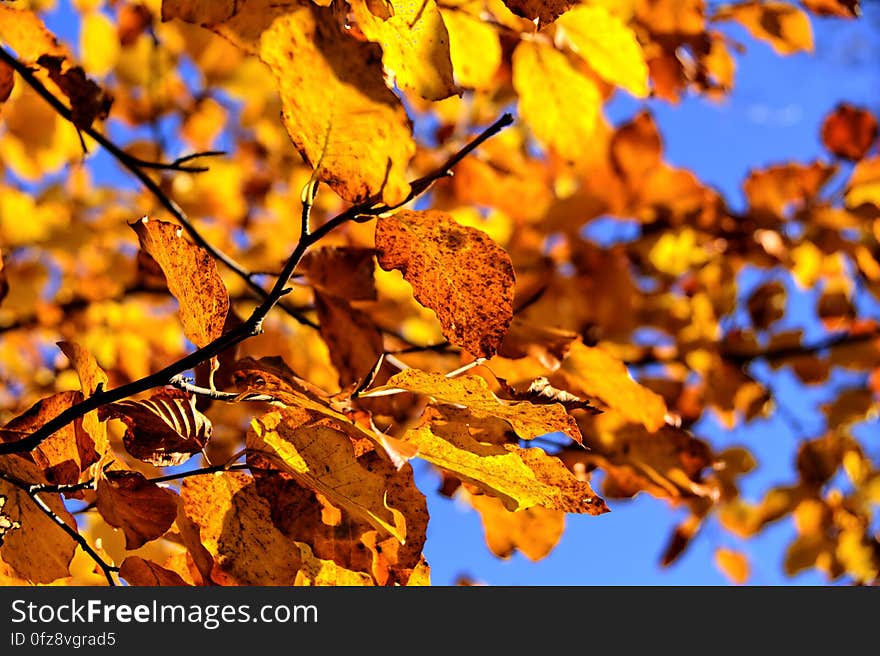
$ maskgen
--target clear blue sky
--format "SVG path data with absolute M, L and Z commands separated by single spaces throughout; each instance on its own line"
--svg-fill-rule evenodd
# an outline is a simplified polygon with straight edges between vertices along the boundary
M 841 99 L 880 109 L 880 5 L 869 0 L 862 20 L 815 19 L 816 53 L 782 57 L 735 25 L 724 28 L 749 48 L 739 59 L 736 85 L 730 98 L 722 104 L 690 98 L 677 105 L 648 101 L 664 137 L 667 161 L 694 170 L 704 181 L 722 190 L 734 207 L 742 205 L 740 185 L 748 170 L 775 162 L 825 157 L 818 137 L 821 119 Z M 811 571 L 791 580 L 781 573 L 784 550 L 794 533 L 789 519 L 771 526 L 757 539 L 742 543 L 711 520 L 684 555 L 671 569 L 659 569 L 659 557 L 672 530 L 683 514 L 644 494 L 633 501 L 609 501 L 612 512 L 600 517 L 568 516 L 566 533 L 556 549 L 544 560 L 533 564 L 519 554 L 506 561 L 495 558 L 485 546 L 479 517 L 472 509 L 436 495 L 437 478 L 427 465 L 416 462 L 417 480 L 429 499 L 431 519 L 426 550 L 434 584 L 452 584 L 462 574 L 490 584 L 529 585 L 714 585 L 727 583 L 713 565 L 713 549 L 722 545 L 743 550 L 751 558 L 753 584 L 822 584 L 825 578 Z M 821 430 L 821 418 L 811 411 L 817 395 L 806 394 L 785 373 L 771 377 L 793 411 L 802 417 L 806 435 L 796 435 L 789 425 L 775 418 L 739 433 L 724 433 L 709 419 L 698 426 L 698 434 L 720 447 L 745 442 L 759 458 L 759 469 L 744 479 L 744 495 L 757 500 L 768 486 L 792 481 L 794 453 L 800 438 Z M 617 123 L 625 120 L 643 105 L 620 94 L 608 105 L 609 116 Z M 50 21 L 50 27 L 67 38 L 77 29 L 66 0 L 61 0 L 62 10 Z M 92 161 L 101 175 L 127 185 L 109 159 L 98 154 Z M 786 320 L 796 323 L 807 320 L 797 312 Z

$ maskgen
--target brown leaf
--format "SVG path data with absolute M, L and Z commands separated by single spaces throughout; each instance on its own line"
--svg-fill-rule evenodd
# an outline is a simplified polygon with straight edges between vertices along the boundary
M 617 173 L 627 179 L 633 184 L 637 184 L 662 163 L 662 144 L 660 135 L 652 116 L 647 111 L 642 111 L 632 120 L 615 131 L 610 144 L 612 165 Z
M 14 87 L 15 76 L 14 75 L 14 71 L 9 65 L 4 62 L 0 62 L 0 103 L 4 102 L 9 98 Z
M 80 481 L 80 474 L 98 458 L 94 441 L 83 429 L 83 420 L 78 418 L 52 434 L 37 447 L 24 456 L 40 467 L 47 482 L 58 484 L 72 484 Z M 16 441 L 38 429 L 44 424 L 84 399 L 79 391 L 69 391 L 55 394 L 39 401 L 23 414 L 11 420 L 0 431 L 0 442 Z
M 211 580 L 219 585 L 294 585 L 300 565 L 300 554 L 294 543 L 282 534 L 272 523 L 269 504 L 257 491 L 255 484 L 250 476 L 236 472 L 186 478 L 181 490 L 185 515 L 198 527 L 200 543 L 214 559 L 210 574 Z
M 702 518 L 697 515 L 689 515 L 688 518 L 678 525 L 671 536 L 661 558 L 661 567 L 667 567 L 674 563 L 685 550 L 699 529 L 702 523 Z
M 6 532 L 0 550 L 3 562 L 10 566 L 18 576 L 34 583 L 50 583 L 55 580 L 70 575 L 69 567 L 77 545 L 68 535 L 33 502 L 26 492 L 0 478 L 0 495 L 6 499 L 3 505 L 3 514 L 9 522 L 18 524 L 19 528 Z M 42 475 L 38 468 L 32 463 L 16 455 L 0 456 L 0 472 L 25 481 L 42 482 Z M 76 523 L 72 515 L 66 510 L 61 495 L 44 493 L 39 496 L 59 518 L 70 527 L 76 528 Z
M 107 118 L 113 101 L 113 96 L 87 77 L 83 69 L 79 66 L 68 66 L 63 68 L 66 58 L 62 56 L 56 56 L 43 54 L 37 59 L 37 63 L 48 71 L 49 76 L 68 98 L 70 103 L 73 124 L 79 129 L 84 130 L 90 128 L 94 120 L 103 120 Z
M 845 18 L 854 18 L 860 16 L 861 12 L 859 0 L 801 0 L 801 4 L 814 13 L 821 16 L 833 16 Z
M 129 225 L 137 232 L 141 248 L 157 262 L 164 273 L 169 290 L 179 303 L 179 313 L 187 338 L 197 346 L 203 347 L 221 335 L 229 307 L 229 296 L 214 260 L 208 252 L 183 238 L 183 229 L 175 224 L 143 218 Z
M 122 420 L 128 426 L 122 440 L 126 450 L 134 457 L 157 466 L 172 466 L 181 464 L 204 448 L 211 436 L 212 428 L 210 420 L 195 408 L 195 398 L 176 390 L 169 389 L 157 393 L 142 401 L 127 400 L 103 406 L 100 411 L 102 419 L 115 418 Z
M 813 199 L 836 172 L 837 168 L 817 161 L 809 165 L 792 163 L 772 166 L 762 170 L 752 171 L 743 184 L 743 189 L 753 210 L 768 213 L 776 217 L 785 218 L 788 209 L 792 207 L 799 208 L 807 204 Z
M 760 286 L 750 295 L 747 301 L 747 308 L 753 324 L 757 329 L 766 330 L 775 322 L 782 318 L 785 314 L 786 300 L 786 291 L 784 285 L 778 281 L 771 281 Z
M 160 566 L 153 562 L 137 556 L 127 556 L 120 567 L 119 576 L 132 586 L 188 586 L 189 584 L 175 572 Z
M 149 8 L 142 4 L 127 3 L 119 7 L 117 15 L 117 30 L 120 46 L 124 48 L 134 45 L 140 35 L 144 33 L 153 23 L 153 15 Z
M 324 246 L 308 251 L 301 261 L 300 266 L 314 287 L 324 293 L 351 301 L 362 300 L 375 300 L 377 296 L 374 278 L 375 267 L 373 258 L 375 253 L 374 249 L 340 246 Z
M 821 133 L 823 144 L 835 155 L 854 161 L 860 160 L 867 154 L 878 135 L 878 121 L 870 111 L 852 105 L 848 103 L 841 103 L 824 120 Z
M 377 259 L 384 270 L 398 269 L 413 287 L 415 297 L 418 302 L 434 311 L 440 321 L 444 336 L 452 343 L 479 357 L 490 357 L 496 353 L 513 316 L 514 274 L 510 256 L 484 233 L 476 229 L 459 225 L 448 214 L 437 211 L 413 211 L 403 210 L 392 216 L 379 218 L 376 227 Z
M 523 391 L 518 391 L 508 387 L 508 391 L 514 399 L 528 401 L 533 404 L 546 404 L 557 403 L 569 411 L 579 409 L 594 413 L 601 412 L 587 401 L 564 390 L 558 389 L 552 386 L 547 378 L 540 377 L 530 383 L 529 387 Z
M 126 549 L 137 549 L 147 542 L 163 536 L 173 523 L 177 514 L 177 495 L 170 490 L 148 481 L 142 474 L 132 471 L 109 471 L 99 478 L 97 488 L 97 510 L 110 525 L 122 529 L 125 535 Z
M 340 386 L 344 388 L 350 384 L 364 380 L 373 369 L 384 349 L 382 335 L 368 314 L 353 307 L 344 299 L 324 295 L 316 291 L 314 295 L 315 305 L 317 309 L 321 336 L 327 344 L 331 360 L 339 375 Z
M 514 14 L 532 21 L 537 20 L 540 28 L 554 21 L 565 12 L 578 3 L 574 0 L 504 0 L 504 3 Z
M 542 363 L 548 363 L 548 368 L 555 369 L 556 364 L 566 356 L 572 343 L 577 339 L 577 333 L 524 319 L 520 316 L 514 316 L 499 350 L 499 355 L 508 358 L 521 358 L 529 356 L 537 357 Z
M 308 544 L 301 542 L 296 542 L 301 558 L 301 567 L 297 573 L 294 585 L 301 586 L 370 586 L 374 585 L 373 579 L 366 573 L 351 571 L 340 566 L 332 560 L 321 559 L 315 556 Z

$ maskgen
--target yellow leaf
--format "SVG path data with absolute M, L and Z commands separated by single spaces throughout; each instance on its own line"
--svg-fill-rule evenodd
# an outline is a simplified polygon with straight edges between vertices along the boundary
M 513 402 L 500 399 L 493 394 L 484 379 L 476 376 L 462 376 L 450 379 L 440 374 L 430 373 L 414 369 L 408 369 L 391 377 L 385 387 L 376 388 L 370 392 L 378 392 L 389 389 L 399 388 L 433 397 L 440 402 L 465 406 L 468 412 L 479 418 L 496 417 L 508 422 L 521 439 L 531 439 L 553 432 L 563 432 L 577 442 L 582 440 L 575 421 L 560 404 L 534 405 L 528 402 Z
M 709 259 L 709 255 L 697 242 L 697 233 L 690 228 L 684 228 L 677 232 L 664 232 L 651 248 L 648 257 L 651 263 L 657 270 L 672 276 L 678 276 Z
M 199 545 L 188 545 L 191 552 L 198 546 L 206 550 L 213 560 L 211 576 L 214 582 L 223 585 L 292 585 L 296 580 L 300 559 L 294 543 L 282 534 L 272 522 L 270 505 L 258 494 L 252 477 L 238 472 L 223 472 L 218 474 L 186 478 L 182 487 L 183 513 L 196 526 Z
M 477 487 L 486 494 L 497 497 L 508 510 L 514 511 L 536 506 L 568 512 L 597 515 L 607 511 L 605 504 L 592 490 L 588 483 L 578 480 L 559 459 L 548 455 L 539 448 L 524 449 L 508 444 L 490 444 L 480 442 L 472 436 L 473 420 L 466 424 L 447 417 L 441 411 L 431 408 L 424 415 L 420 426 L 406 432 L 402 439 L 418 448 L 417 456 Z
M 0 8 L 0 42 L 10 47 L 22 62 L 33 63 L 41 54 L 66 55 L 65 51 L 54 36 L 46 27 L 38 15 L 27 9 L 20 9 L 9 7 L 4 3 Z
M 789 4 L 775 1 L 760 2 L 752 0 L 741 4 L 723 6 L 715 15 L 715 20 L 735 20 L 743 25 L 755 38 L 768 42 L 776 52 L 782 55 L 792 54 L 800 51 L 813 52 L 813 35 L 809 18 L 804 11 Z
M 59 342 L 58 346 L 71 363 L 79 379 L 82 392 L 85 396 L 90 396 L 97 390 L 99 386 L 106 390 L 109 380 L 108 375 L 98 364 L 91 352 L 80 344 L 72 342 Z M 82 426 L 94 442 L 94 446 L 100 460 L 108 451 L 110 446 L 107 436 L 107 428 L 105 422 L 100 421 L 97 411 L 91 411 L 82 418 Z
M 103 76 L 110 72 L 116 64 L 119 54 L 119 41 L 115 24 L 104 14 L 97 12 L 92 12 L 83 16 L 81 25 L 80 42 L 81 63 L 88 75 Z
M 308 544 L 301 542 L 294 542 L 300 551 L 301 561 L 301 568 L 297 573 L 294 585 L 301 586 L 370 586 L 374 585 L 373 579 L 365 573 L 352 571 L 338 565 L 332 560 L 321 559 L 315 556 Z
M 750 570 L 749 563 L 745 555 L 740 552 L 733 550 L 724 548 L 720 548 L 715 551 L 715 562 L 718 569 L 734 583 L 742 585 L 747 582 L 750 574 Z
M 447 213 L 436 211 L 411 211 L 405 210 L 388 217 L 380 217 L 377 222 L 375 240 L 379 265 L 386 270 L 398 269 L 413 287 L 413 294 L 419 303 L 435 312 L 449 341 L 479 357 L 490 357 L 496 353 L 512 318 L 515 279 L 511 260 L 507 253 L 480 230 L 459 225 Z
M 487 546 L 497 557 L 505 559 L 510 558 L 517 549 L 532 561 L 539 561 L 548 555 L 560 540 L 565 529 L 565 514 L 560 511 L 536 507 L 514 512 L 508 509 L 497 499 L 490 496 L 468 494 L 468 501 L 479 513 L 482 520 Z
M 557 22 L 557 34 L 561 34 L 565 43 L 585 60 L 597 74 L 607 81 L 620 87 L 637 97 L 642 98 L 648 96 L 648 71 L 643 52 L 633 31 L 620 19 L 603 7 L 581 5 L 562 15 Z
M 443 18 L 434 0 L 388 0 L 387 7 L 389 15 L 385 17 L 374 15 L 367 0 L 352 0 L 349 4 L 359 27 L 368 39 L 381 45 L 383 53 L 382 60 L 385 68 L 390 71 L 401 88 L 412 91 L 429 100 L 441 100 L 458 92 L 453 79 L 453 69 L 450 57 L 450 40 Z
M 662 397 L 633 380 L 624 364 L 600 348 L 585 346 L 581 341 L 572 344 L 568 357 L 563 362 L 561 373 L 573 393 L 597 398 L 624 417 L 643 424 L 651 431 L 656 431 L 664 425 L 667 411 L 666 405 Z
M 388 482 L 382 475 L 368 470 L 358 461 L 345 424 L 328 416 L 296 408 L 287 408 L 280 411 L 272 412 L 253 420 L 247 438 L 247 448 L 255 453 L 271 454 L 271 462 L 280 465 L 302 485 L 322 494 L 333 503 L 403 542 L 406 537 L 406 521 L 401 512 L 388 506 L 386 502 Z
M 169 290 L 179 302 L 179 313 L 187 338 L 199 347 L 204 346 L 222 334 L 229 306 L 229 297 L 214 260 L 205 250 L 188 241 L 183 235 L 183 228 L 171 223 L 144 218 L 130 225 L 137 234 L 142 249 L 156 261 L 164 274 Z
M 501 62 L 502 52 L 497 31 L 477 17 L 463 11 L 443 8 L 441 13 L 449 35 L 451 57 L 455 79 L 463 87 L 479 89 L 490 87 Z
M 705 32 L 705 20 L 704 16 L 705 0 L 635 0 L 635 13 L 640 22 L 647 27 L 653 34 L 666 35 L 696 35 Z
M 575 68 L 564 55 L 548 45 L 534 41 L 521 41 L 514 51 L 512 60 L 513 72 L 513 85 L 519 97 L 519 110 L 522 117 L 540 141 L 550 146 L 567 160 L 576 161 L 593 135 L 599 117 L 602 101 L 600 93 L 595 83 Z

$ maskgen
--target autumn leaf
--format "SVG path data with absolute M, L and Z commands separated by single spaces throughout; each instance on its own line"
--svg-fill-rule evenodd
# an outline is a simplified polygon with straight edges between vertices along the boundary
M 304 586 L 369 586 L 374 585 L 372 578 L 366 573 L 351 571 L 337 565 L 334 561 L 316 558 L 308 544 L 301 542 L 295 542 L 300 551 L 301 561 L 301 567 L 296 576 L 295 585 Z
M 145 217 L 139 221 L 130 224 L 138 236 L 141 248 L 157 262 L 165 276 L 169 291 L 178 300 L 180 316 L 187 338 L 198 346 L 204 346 L 221 335 L 229 306 L 229 297 L 214 260 L 207 251 L 187 241 L 182 234 L 182 228 L 172 223 L 150 220 Z
M 379 330 L 367 314 L 351 306 L 347 301 L 315 292 L 315 305 L 318 313 L 321 336 L 328 345 L 331 359 L 339 374 L 340 387 L 345 387 L 352 383 L 364 380 L 374 367 L 383 351 L 383 339 Z
M 31 63 L 36 61 L 39 56 L 45 54 L 65 56 L 65 51 L 54 35 L 47 28 L 39 16 L 31 10 L 10 7 L 5 4 L 0 7 L 0 41 L 10 46 L 23 61 Z
M 71 105 L 72 121 L 77 128 L 83 130 L 90 128 L 95 120 L 103 120 L 107 118 L 113 101 L 113 97 L 85 75 L 85 71 L 80 66 L 72 66 L 62 67 L 65 61 L 64 57 L 43 54 L 37 59 L 37 63 L 48 71 L 49 76 L 69 99 Z
M 124 448 L 134 457 L 157 466 L 171 466 L 181 464 L 204 448 L 211 436 L 212 425 L 209 419 L 195 408 L 195 398 L 176 390 L 164 390 L 142 401 L 127 400 L 103 406 L 99 411 L 102 419 L 115 418 L 122 420 L 127 426 L 123 439 Z
M 82 391 L 84 396 L 90 396 L 100 389 L 105 390 L 109 381 L 108 375 L 98 364 L 92 353 L 79 344 L 72 342 L 58 342 L 59 348 L 70 361 L 79 378 Z M 106 424 L 101 420 L 97 411 L 91 411 L 82 418 L 82 427 L 91 438 L 94 443 L 94 449 L 99 460 L 109 451 L 110 445 L 107 436 Z
M 93 438 L 83 430 L 83 420 L 78 419 L 66 425 L 53 433 L 37 447 L 25 456 L 37 465 L 48 482 L 60 484 L 71 484 L 79 482 L 81 473 L 98 459 Z M 75 390 L 55 394 L 39 401 L 24 413 L 8 422 L 0 431 L 0 441 L 13 442 L 26 436 L 83 400 L 83 395 Z
M 756 38 L 768 42 L 780 55 L 789 55 L 800 51 L 813 52 L 813 35 L 809 19 L 803 11 L 789 4 L 773 1 L 763 2 L 751 1 L 721 7 L 714 16 L 715 20 L 735 20 L 740 23 Z
M 615 131 L 610 143 L 611 162 L 615 170 L 627 179 L 636 183 L 640 182 L 647 178 L 649 174 L 658 168 L 662 162 L 662 142 L 656 125 L 651 115 L 646 112 L 640 112 L 630 121 Z
M 514 273 L 510 259 L 505 251 L 479 230 L 459 225 L 446 213 L 435 211 L 401 211 L 391 216 L 378 218 L 376 229 L 376 245 L 378 262 L 384 270 L 398 269 L 412 286 L 416 301 L 436 312 L 448 340 L 479 357 L 489 357 L 497 351 L 513 316 Z
M 485 23 L 479 17 L 458 9 L 441 7 L 440 11 L 449 36 L 449 47 L 455 81 L 464 88 L 482 88 L 489 87 L 502 62 L 502 50 L 498 34 L 493 28 Z
M 377 295 L 374 278 L 374 249 L 337 246 L 325 246 L 308 251 L 300 262 L 300 266 L 314 287 L 325 294 L 352 301 L 367 300 L 375 300 Z
M 715 551 L 715 563 L 719 570 L 733 583 L 742 585 L 748 581 L 750 570 L 748 561 L 744 554 L 738 551 L 724 548 L 720 548 Z
M 552 0 L 548 1 L 530 0 L 504 0 L 504 4 L 515 14 L 529 20 L 537 20 L 538 25 L 542 27 L 546 24 L 551 23 L 577 3 L 571 0 Z
M 171 526 L 177 514 L 177 495 L 171 491 L 147 480 L 142 474 L 132 471 L 109 471 L 99 477 L 97 485 L 97 510 L 110 525 L 122 529 L 125 535 L 126 549 L 137 549 L 149 541 L 162 536 Z
M 509 559 L 517 549 L 530 560 L 536 562 L 546 557 L 560 541 L 565 527 L 565 516 L 563 512 L 540 507 L 536 507 L 515 511 L 506 508 L 499 499 L 485 495 L 467 494 L 468 502 L 477 510 L 481 517 L 487 545 L 493 554 L 503 559 Z
M 508 510 L 513 511 L 539 506 L 571 513 L 602 514 L 608 510 L 603 501 L 595 495 L 587 483 L 577 480 L 562 462 L 538 448 L 522 449 L 516 446 L 481 443 L 470 434 L 471 424 L 459 423 L 444 416 L 442 410 L 430 408 L 424 415 L 419 426 L 406 432 L 402 439 L 418 448 L 418 457 L 431 463 L 480 489 L 483 493 L 499 498 Z
M 859 0 L 801 0 L 801 2 L 807 9 L 820 16 L 833 16 L 847 18 L 854 18 L 860 16 L 861 12 Z
M 0 496 L 0 547 L 2 547 L 5 537 L 8 533 L 17 529 L 21 528 L 20 522 L 11 519 L 11 517 L 3 512 L 3 508 L 8 500 L 5 496 Z
M 236 472 L 224 472 L 213 475 L 192 477 L 185 480 L 180 492 L 185 514 L 198 527 L 199 541 L 214 560 L 210 578 L 219 585 L 292 585 L 296 580 L 300 565 L 300 556 L 294 543 L 284 536 L 271 522 L 269 504 L 258 494 L 252 477 Z
M 535 405 L 528 402 L 513 402 L 500 399 L 493 394 L 484 379 L 476 376 L 463 376 L 452 378 L 413 369 L 408 369 L 391 377 L 385 387 L 375 388 L 370 393 L 381 393 L 386 390 L 399 388 L 431 397 L 442 403 L 464 406 L 468 412 L 478 418 L 497 417 L 507 422 L 521 439 L 530 439 L 554 432 L 563 432 L 577 442 L 582 440 L 575 421 L 558 402 L 548 405 Z
M 571 347 L 568 357 L 564 360 L 560 374 L 568 389 L 579 394 L 598 399 L 630 420 L 641 423 L 650 431 L 656 431 L 665 424 L 667 409 L 663 398 L 633 380 L 624 364 L 599 347 L 589 347 L 580 342 L 575 342 Z
M 880 156 L 862 160 L 855 165 L 847 186 L 845 198 L 848 207 L 856 208 L 864 204 L 871 204 L 880 208 Z
M 821 130 L 822 139 L 824 146 L 835 155 L 854 161 L 860 160 L 867 154 L 877 137 L 878 133 L 878 121 L 870 112 L 847 103 L 842 103 L 836 107 L 834 111 L 826 117 Z
M 286 409 L 269 413 L 253 421 L 248 434 L 248 449 L 256 454 L 268 454 L 274 463 L 295 478 L 301 484 L 323 495 L 332 502 L 402 542 L 406 539 L 406 519 L 400 511 L 386 505 L 387 481 L 380 475 L 370 471 L 358 462 L 352 442 L 345 425 L 332 418 L 297 408 Z
M 393 73 L 397 85 L 404 89 L 412 91 L 429 100 L 441 100 L 458 92 L 453 77 L 449 35 L 442 16 L 434 0 L 415 2 L 404 0 L 388 0 L 388 16 L 375 16 L 367 0 L 353 0 L 350 4 L 352 13 L 359 27 L 368 39 L 381 45 L 383 54 L 382 59 L 385 68 Z
M 153 562 L 138 556 L 127 556 L 120 566 L 119 576 L 131 586 L 184 586 L 188 585 L 177 573 L 160 566 Z
M 7 522 L 20 525 L 14 530 L 5 531 L 0 550 L 0 557 L 17 575 L 34 583 L 48 583 L 69 575 L 69 566 L 76 549 L 76 543 L 53 522 L 34 502 L 24 490 L 0 478 L 0 496 L 5 498 L 2 510 Z M 42 477 L 37 466 L 16 455 L 0 455 L 0 472 L 24 481 L 40 481 Z M 69 526 L 75 528 L 76 523 L 73 517 L 66 509 L 60 495 L 43 493 L 40 497 L 58 518 Z
M 520 41 L 512 56 L 513 84 L 518 94 L 520 114 L 539 140 L 555 149 L 563 157 L 572 161 L 576 160 L 592 138 L 600 113 L 602 101 L 598 87 L 591 79 L 576 69 L 564 54 L 543 43 L 532 41 Z
M 633 31 L 620 19 L 599 6 L 580 5 L 562 15 L 557 22 L 557 32 L 571 49 L 582 57 L 603 79 L 624 89 L 636 97 L 642 98 L 648 95 L 648 70 L 642 50 Z
M 4 62 L 0 62 L 0 103 L 5 102 L 10 96 L 14 87 L 15 76 L 14 75 L 14 70 Z

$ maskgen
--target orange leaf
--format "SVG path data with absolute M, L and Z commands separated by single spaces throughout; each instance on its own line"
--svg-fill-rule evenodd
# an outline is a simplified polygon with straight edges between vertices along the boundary
M 171 526 L 177 514 L 177 495 L 170 490 L 148 481 L 142 474 L 132 471 L 110 471 L 99 478 L 97 489 L 97 510 L 110 525 L 122 529 L 125 535 L 126 549 L 137 549 L 147 542 L 162 536 Z
M 14 87 L 14 70 L 9 65 L 4 62 L 0 62 L 0 103 L 4 102 L 9 98 Z
M 509 559 L 516 549 L 520 551 L 530 560 L 536 562 L 547 556 L 558 543 L 562 536 L 565 526 L 565 514 L 560 511 L 537 507 L 514 511 L 509 510 L 496 498 L 484 495 L 468 494 L 467 498 L 469 502 L 480 514 L 488 547 L 498 558 Z
M 73 342 L 58 342 L 59 348 L 70 361 L 80 380 L 81 388 L 84 395 L 89 396 L 93 395 L 98 388 L 106 389 L 109 379 L 105 371 L 100 367 L 92 354 L 85 347 Z M 95 450 L 99 459 L 110 449 L 105 423 L 101 421 L 97 411 L 91 411 L 82 418 L 82 427 L 93 440 Z
M 364 380 L 374 367 L 383 351 L 383 341 L 381 333 L 369 315 L 353 307 L 345 300 L 315 292 L 314 298 L 319 320 L 321 336 L 327 344 L 331 360 L 339 373 L 339 383 L 343 388 L 352 383 Z
M 132 586 L 187 586 L 188 584 L 175 572 L 160 566 L 153 562 L 137 556 L 127 556 L 120 567 L 119 576 Z
M 299 264 L 313 286 L 319 289 L 324 293 L 351 301 L 360 300 L 375 300 L 377 296 L 374 278 L 375 265 L 373 261 L 374 249 L 340 246 L 325 246 L 308 251 Z
M 510 256 L 484 233 L 474 228 L 461 226 L 447 214 L 437 211 L 401 211 L 392 216 L 378 218 L 376 229 L 376 245 L 379 264 L 385 270 L 398 269 L 412 286 L 417 301 L 435 312 L 442 326 L 444 336 L 452 343 L 479 357 L 490 357 L 497 352 L 512 318 L 515 279 Z
M 103 406 L 100 411 L 102 418 L 118 418 L 128 426 L 122 440 L 126 449 L 134 457 L 157 466 L 172 466 L 181 464 L 204 448 L 211 436 L 212 428 L 210 420 L 195 408 L 195 398 L 175 390 L 166 390 L 155 394 L 145 401 L 128 400 Z
M 172 223 L 150 220 L 145 217 L 130 225 L 137 234 L 142 249 L 156 261 L 164 273 L 169 290 L 179 303 L 179 313 L 187 338 L 199 347 L 205 346 L 222 334 L 229 306 L 228 294 L 215 262 L 208 252 L 186 240 L 182 235 L 184 229 Z
M 665 401 L 657 394 L 633 380 L 624 364 L 600 348 L 586 346 L 581 342 L 576 342 L 572 346 L 568 356 L 563 362 L 561 374 L 572 391 L 579 394 L 597 398 L 626 418 L 643 424 L 651 431 L 656 431 L 664 425 L 667 411 Z
M 733 583 L 741 585 L 747 582 L 750 574 L 750 568 L 748 560 L 745 555 L 738 551 L 724 548 L 718 548 L 715 553 L 715 563 L 719 570 Z
M 39 16 L 31 10 L 11 8 L 4 3 L 0 8 L 0 41 L 12 48 L 20 60 L 26 63 L 33 63 L 41 54 L 65 55 L 65 51 L 53 34 L 47 29 Z
M 768 42 L 778 54 L 787 55 L 801 51 L 812 52 L 814 47 L 812 30 L 809 18 L 801 9 L 785 3 L 771 0 L 766 2 L 752 0 L 740 4 L 723 6 L 715 15 L 715 20 L 735 20 L 743 25 L 755 38 Z
M 801 0 L 801 3 L 808 9 L 814 13 L 821 16 L 833 16 L 845 18 L 854 18 L 861 15 L 861 10 L 859 4 L 859 0 Z
M 577 3 L 575 0 L 504 0 L 504 4 L 515 14 L 531 21 L 537 20 L 539 27 L 551 23 Z
M 878 121 L 869 111 L 854 106 L 848 103 L 841 103 L 826 117 L 822 127 L 822 142 L 835 155 L 854 161 L 862 159 L 869 151 L 878 134 Z

